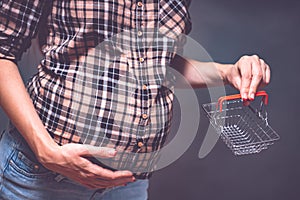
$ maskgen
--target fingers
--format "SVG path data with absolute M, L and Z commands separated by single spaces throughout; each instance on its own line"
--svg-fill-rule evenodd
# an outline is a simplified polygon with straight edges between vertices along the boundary
M 118 186 L 125 186 L 129 183 L 133 182 L 132 179 L 120 179 L 112 181 L 103 180 L 99 179 L 98 181 L 95 181 L 87 183 L 88 187 L 95 189 L 108 188 L 110 188 Z
M 97 165 L 93 164 L 92 169 L 91 169 L 93 172 L 97 177 L 98 178 L 100 178 L 104 180 L 110 180 L 110 181 L 122 178 L 132 178 L 133 176 L 132 172 L 128 171 L 116 171 L 114 172 L 110 170 L 106 169 L 103 168 Z
M 251 71 L 252 69 L 250 76 L 252 76 L 252 78 L 250 80 L 250 85 L 248 93 L 248 99 L 253 100 L 254 100 L 255 96 L 255 94 L 260 84 L 263 79 L 263 71 L 262 67 L 260 63 L 261 63 L 258 57 L 255 57 L 253 61 L 251 63 Z
M 45 163 L 45 167 L 64 176 L 73 180 L 87 187 L 92 188 L 105 188 L 117 186 L 122 185 L 135 181 L 135 179 L 132 172 L 128 171 L 112 171 L 104 168 L 90 161 L 87 157 L 91 156 L 104 157 L 111 157 L 115 155 L 115 150 L 110 148 L 106 148 L 94 147 L 89 145 L 75 144 L 67 144 L 62 146 L 61 146 L 59 150 L 56 155 L 51 158 L 53 159 Z
M 266 69 L 267 67 L 263 59 L 259 59 L 260 64 L 262 68 L 262 76 L 263 76 L 262 80 L 264 80 L 262 82 L 263 84 L 266 80 Z
M 86 167 L 86 173 L 83 169 L 82 171 L 84 172 L 87 179 L 91 179 L 88 182 L 93 185 L 94 188 L 105 188 L 123 185 L 125 185 L 136 180 L 133 176 L 133 173 L 129 171 L 113 171 L 101 167 L 88 161 L 89 163 Z M 103 147 L 96 147 L 88 145 L 82 145 L 82 148 L 84 148 L 83 152 L 82 152 L 81 156 L 91 156 L 104 158 L 108 158 L 112 157 L 116 155 L 116 151 L 114 149 Z
M 241 85 L 242 81 L 239 69 L 238 68 L 237 64 L 235 65 L 234 66 L 230 72 L 230 77 L 228 77 L 228 81 L 237 89 L 239 90 L 241 89 Z
M 271 79 L 271 71 L 269 65 L 265 63 L 266 67 L 265 74 L 266 72 L 265 78 L 266 76 L 265 83 L 267 85 L 270 83 Z
M 271 74 L 270 67 L 266 64 L 264 60 L 261 59 L 256 55 L 252 56 L 243 56 L 236 64 L 237 67 L 240 73 L 241 85 L 239 88 L 243 100 L 254 100 L 255 96 L 256 91 L 257 92 L 258 88 L 266 85 L 270 83 Z
M 118 186 L 123 186 L 135 181 L 135 179 L 132 172 L 128 171 L 112 171 L 101 167 L 95 164 L 94 164 L 85 158 L 79 158 L 78 160 L 77 158 L 77 163 L 69 164 L 69 169 L 67 174 L 61 173 L 63 174 L 67 177 L 77 182 L 78 182 L 87 187 L 95 189 L 96 188 L 100 189 L 101 188 L 108 188 Z M 70 166 L 74 166 L 71 169 Z
M 241 74 L 241 85 L 240 92 L 243 100 L 247 100 L 248 98 L 249 91 L 251 83 L 252 77 L 252 66 L 250 61 L 247 56 L 243 57 L 242 57 L 240 61 L 238 66 Z
M 94 178 L 87 181 L 83 179 L 79 180 L 78 182 L 85 186 L 89 188 L 96 189 L 106 188 L 110 188 L 118 186 L 125 186 L 130 183 L 135 181 L 135 179 L 133 178 L 126 178 L 111 180 L 104 180 L 100 178 L 98 179 Z
M 116 155 L 117 151 L 115 149 L 104 147 L 97 147 L 89 145 L 79 145 L 78 148 L 80 148 L 79 151 L 80 156 L 92 157 L 109 158 L 114 157 Z
M 95 188 L 106 188 L 118 186 L 122 186 L 135 181 L 135 179 L 133 176 L 132 172 L 128 171 L 116 171 L 114 172 L 110 170 L 106 169 L 94 164 L 90 163 L 91 164 L 87 167 L 87 171 L 82 170 L 82 175 L 85 180 L 86 183 Z

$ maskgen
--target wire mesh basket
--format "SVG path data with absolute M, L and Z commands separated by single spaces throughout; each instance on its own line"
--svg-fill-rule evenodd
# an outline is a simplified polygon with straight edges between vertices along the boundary
M 255 96 L 262 96 L 261 100 L 257 101 L 248 106 L 245 106 L 239 94 L 236 95 L 226 96 L 219 98 L 218 102 L 213 103 L 203 104 L 203 107 L 209 119 L 211 124 L 222 139 L 233 152 L 236 155 L 241 155 L 258 153 L 267 148 L 280 138 L 278 134 L 271 128 L 268 122 L 266 107 L 268 103 L 268 94 L 264 91 L 258 91 Z

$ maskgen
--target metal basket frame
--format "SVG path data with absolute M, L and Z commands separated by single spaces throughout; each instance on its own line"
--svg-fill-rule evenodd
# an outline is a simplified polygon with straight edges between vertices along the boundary
M 258 153 L 267 148 L 280 138 L 278 134 L 272 129 L 268 122 L 268 118 L 266 106 L 268 103 L 268 96 L 265 91 L 261 91 L 255 94 L 262 97 L 258 107 L 254 107 L 252 104 L 245 107 L 240 95 L 236 95 L 226 96 L 219 98 L 218 102 L 205 104 L 202 105 L 210 121 L 210 123 L 215 129 L 222 139 L 235 155 L 243 155 L 247 154 Z

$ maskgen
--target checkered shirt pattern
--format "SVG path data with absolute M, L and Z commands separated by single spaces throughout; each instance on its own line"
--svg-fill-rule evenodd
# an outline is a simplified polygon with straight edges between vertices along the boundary
M 172 114 L 172 103 L 174 96 L 170 83 L 174 77 L 168 74 L 168 68 L 182 40 L 181 33 L 187 34 L 190 30 L 191 24 L 186 1 L 178 0 L 72 0 L 65 1 L 54 0 L 2 0 L 0 11 L 0 58 L 18 61 L 25 50 L 30 46 L 30 42 L 38 31 L 38 27 L 48 30 L 47 42 L 42 49 L 45 56 L 38 68 L 38 73 L 32 77 L 27 86 L 30 95 L 37 111 L 46 128 L 57 143 L 61 145 L 68 143 L 79 143 L 116 148 L 119 153 L 115 158 L 101 161 L 104 165 L 114 169 L 127 169 L 137 172 L 137 177 L 147 178 L 154 166 L 158 151 L 163 145 L 169 132 Z M 45 24 L 38 24 L 48 8 L 50 13 Z

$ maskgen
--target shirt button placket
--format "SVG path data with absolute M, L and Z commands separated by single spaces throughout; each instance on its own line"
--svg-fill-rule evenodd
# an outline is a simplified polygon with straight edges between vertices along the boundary
M 145 83 L 141 85 L 141 90 L 140 90 L 142 97 L 143 95 L 142 102 L 141 117 L 140 126 L 146 126 L 149 117 L 148 114 L 148 108 L 147 110 L 148 104 L 148 99 L 147 72 L 147 67 L 145 66 L 146 58 L 144 52 L 141 52 L 141 50 L 142 49 L 146 49 L 143 46 L 143 38 L 144 34 L 142 28 L 143 30 L 143 25 L 144 23 L 142 13 L 143 15 L 143 8 L 145 8 L 145 6 L 143 2 L 143 0 L 137 0 L 137 9 L 138 15 L 136 15 L 141 17 L 142 18 L 138 19 L 140 22 L 136 32 L 138 44 L 141 49 L 140 49 L 138 49 L 140 57 L 138 58 L 139 64 L 141 68 L 142 74 L 140 78 L 140 81 Z

